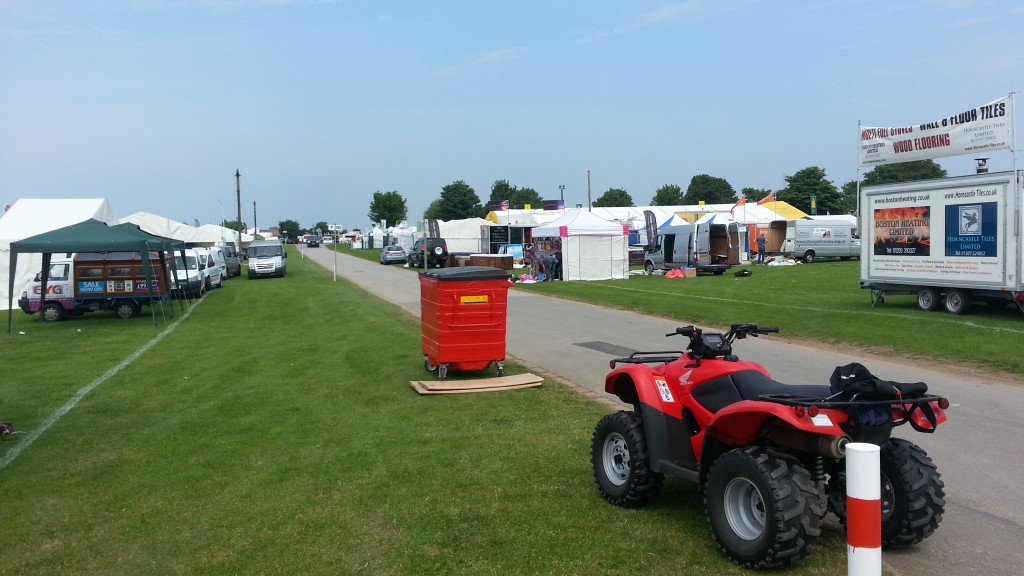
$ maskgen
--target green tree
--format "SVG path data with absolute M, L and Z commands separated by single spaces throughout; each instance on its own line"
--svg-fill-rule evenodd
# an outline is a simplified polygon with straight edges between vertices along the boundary
M 311 230 L 311 233 L 316 234 L 317 230 L 322 231 L 322 235 L 328 235 L 329 231 L 328 230 L 328 225 L 326 221 L 322 221 L 315 223 Z
M 531 188 L 516 189 L 510 200 L 510 208 L 521 209 L 528 205 L 535 209 L 542 207 L 543 199 L 537 191 Z
M 946 178 L 947 172 L 931 159 L 875 166 L 871 171 L 867 172 L 862 180 L 862 186 L 867 186 L 896 183 L 910 181 Z
M 235 231 L 243 231 L 243 225 L 240 221 L 236 219 L 237 220 L 224 220 L 221 222 L 221 226 Z
M 285 239 L 285 241 L 293 241 L 302 233 L 298 222 L 290 219 L 286 220 L 283 220 L 278 223 L 278 231 Z
M 432 217 L 447 221 L 476 217 L 480 217 L 486 214 L 479 198 L 472 187 L 460 180 L 443 187 L 441 195 L 436 206 L 436 215 Z M 435 208 L 432 204 L 430 208 Z
M 538 208 L 541 206 L 543 199 L 537 191 L 531 188 L 520 188 L 510 185 L 507 180 L 496 180 L 492 185 L 489 200 L 493 202 L 508 200 L 510 209 L 523 209 L 528 203 L 533 208 Z
M 758 189 L 750 187 L 746 187 L 741 190 L 741 196 L 745 196 L 747 202 L 754 203 L 768 196 L 771 192 L 771 190 L 765 189 Z
M 731 185 L 724 179 L 702 174 L 693 177 L 683 198 L 683 204 L 692 205 L 698 204 L 702 201 L 707 204 L 719 204 L 734 203 L 737 199 L 735 191 Z
M 489 200 L 490 202 L 504 201 L 508 200 L 511 206 L 512 197 L 517 188 L 511 186 L 507 180 L 501 179 L 495 181 L 492 185 Z
M 841 188 L 840 195 L 839 212 L 846 214 L 856 214 L 858 203 L 858 192 L 857 181 L 851 180 L 844 184 Z
M 397 191 L 381 192 L 379 191 L 374 193 L 368 214 L 370 221 L 376 223 L 387 222 L 389 226 L 396 224 L 407 219 L 407 215 L 408 211 L 405 199 Z
M 594 201 L 591 206 L 598 207 L 634 207 L 633 200 L 625 189 L 611 188 Z
M 440 219 L 440 210 L 441 201 L 440 199 L 436 199 L 428 205 L 423 214 L 423 218 L 424 220 L 432 218 L 436 219 Z
M 786 176 L 787 186 L 777 193 L 777 199 L 785 202 L 809 214 L 846 213 L 842 209 L 841 194 L 834 184 L 826 178 L 826 170 L 813 166 L 801 170 L 790 176 Z M 813 197 L 816 204 L 816 210 L 812 210 L 811 203 Z
M 682 191 L 680 186 L 667 184 L 660 187 L 656 192 L 651 201 L 651 205 L 656 206 L 676 206 L 684 204 Z

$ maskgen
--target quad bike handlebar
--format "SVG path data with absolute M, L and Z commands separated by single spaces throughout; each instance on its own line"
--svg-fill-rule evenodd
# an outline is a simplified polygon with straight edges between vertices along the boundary
M 720 357 L 731 356 L 732 352 L 731 343 L 737 339 L 743 339 L 749 336 L 757 337 L 762 334 L 779 333 L 778 327 L 760 327 L 756 324 L 748 323 L 746 324 L 732 324 L 726 333 L 706 333 L 700 328 L 692 326 L 679 327 L 672 333 L 666 334 L 666 337 L 680 335 L 689 338 L 690 342 L 687 348 L 691 357 L 696 360 Z

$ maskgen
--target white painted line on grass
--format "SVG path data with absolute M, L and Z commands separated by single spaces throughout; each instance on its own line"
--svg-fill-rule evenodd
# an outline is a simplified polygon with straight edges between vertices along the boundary
M 69 412 L 89 393 L 98 386 L 125 368 L 158 343 L 188 317 L 201 300 L 197 300 L 193 305 L 187 307 L 181 317 L 162 332 L 143 345 L 122 361 L 90 383 L 82 388 L 66 403 L 54 412 L 35 429 L 31 431 L 23 441 L 13 446 L 0 460 L 0 471 L 20 455 L 20 453 L 29 447 L 62 417 Z
M 755 305 L 768 308 L 778 308 L 809 312 L 836 313 L 856 315 L 876 316 L 890 318 L 899 317 L 920 322 L 933 322 L 956 325 L 962 327 L 982 330 L 1020 334 L 1024 334 L 1024 330 L 1011 328 L 988 326 L 981 325 L 967 320 L 959 320 L 940 313 L 915 316 L 900 313 L 869 310 L 844 310 L 820 308 L 767 302 L 758 302 L 709 296 L 650 290 L 594 282 L 595 286 L 626 291 L 692 299 Z

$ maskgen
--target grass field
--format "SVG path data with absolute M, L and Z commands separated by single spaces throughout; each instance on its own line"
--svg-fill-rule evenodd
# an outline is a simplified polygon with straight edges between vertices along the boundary
M 47 325 L 19 315 L 13 336 L 0 336 L 0 420 L 13 422 L 17 434 L 0 437 L 0 517 L 4 521 L 0 574 L 623 574 L 741 574 L 711 543 L 700 495 L 692 485 L 669 478 L 664 494 L 650 507 L 631 511 L 605 504 L 594 489 L 588 458 L 592 426 L 608 409 L 556 383 L 514 392 L 420 397 L 407 382 L 424 377 L 418 320 L 304 260 L 292 257 L 287 278 L 252 281 L 234 279 L 209 295 L 178 325 L 183 310 L 168 306 L 155 328 L 148 317 L 122 321 L 105 312 Z M 827 530 L 818 551 L 788 575 L 845 575 L 845 537 L 839 530 Z M 170 326 L 176 327 L 130 363 L 124 362 Z M 556 292 L 568 287 L 552 284 L 534 288 Z M 616 291 L 577 284 L 582 289 Z M 507 373 L 522 371 L 510 362 Z

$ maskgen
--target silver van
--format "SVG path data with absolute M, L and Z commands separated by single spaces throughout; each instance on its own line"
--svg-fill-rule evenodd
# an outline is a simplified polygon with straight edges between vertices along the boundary
M 250 244 L 248 250 L 248 279 L 267 276 L 272 277 L 284 277 L 286 273 L 286 260 L 287 254 L 282 243 L 275 241 L 257 241 Z

